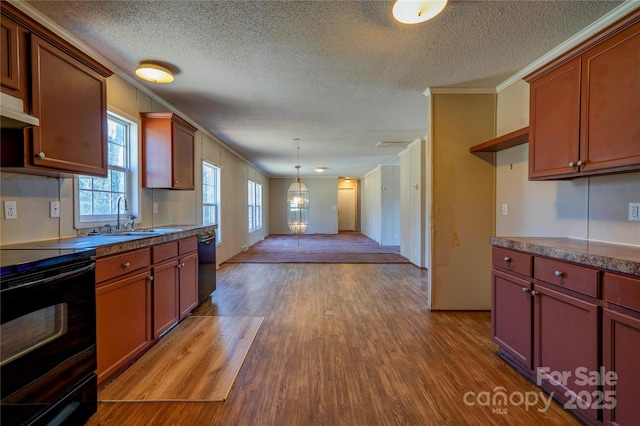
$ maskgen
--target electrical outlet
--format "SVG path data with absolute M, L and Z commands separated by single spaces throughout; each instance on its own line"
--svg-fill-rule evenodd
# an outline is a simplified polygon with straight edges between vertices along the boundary
M 158 212 L 158 203 L 153 203 L 153 214 L 157 214 Z
M 51 201 L 50 204 L 50 218 L 59 218 L 60 216 L 60 203 L 57 201 Z
M 505 202 L 505 204 L 502 204 L 502 215 L 508 215 L 508 206 Z
M 17 219 L 17 206 L 16 201 L 4 201 L 5 219 Z
M 629 203 L 628 221 L 640 221 L 640 202 L 636 202 L 634 203 Z

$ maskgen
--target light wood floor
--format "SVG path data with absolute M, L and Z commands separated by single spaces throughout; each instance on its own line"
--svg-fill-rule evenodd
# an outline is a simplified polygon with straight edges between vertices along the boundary
M 218 272 L 218 287 L 212 299 L 197 310 L 195 315 L 253 316 L 265 318 L 226 402 L 101 403 L 90 425 L 299 425 L 538 425 L 569 425 L 580 423 L 555 403 L 542 413 L 543 403 L 525 409 L 524 405 L 483 406 L 478 404 L 478 394 L 493 396 L 499 386 L 509 395 L 535 394 L 540 392 L 495 355 L 497 348 L 490 338 L 490 314 L 486 312 L 429 312 L 426 308 L 427 289 L 426 272 L 408 264 L 223 264 Z M 502 408 L 503 414 L 492 413 L 493 408 Z

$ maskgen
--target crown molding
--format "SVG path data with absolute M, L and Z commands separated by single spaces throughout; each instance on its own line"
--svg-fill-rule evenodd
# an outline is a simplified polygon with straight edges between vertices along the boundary
M 529 74 L 583 42 L 590 37 L 612 24 L 632 11 L 640 7 L 640 0 L 627 0 L 620 5 L 573 36 L 557 46 L 504 81 L 496 86 L 496 92 L 498 93 L 515 83 L 519 81 Z
M 453 87 L 428 87 L 423 93 L 427 98 L 434 94 L 495 94 L 497 93 L 495 88 L 475 88 Z

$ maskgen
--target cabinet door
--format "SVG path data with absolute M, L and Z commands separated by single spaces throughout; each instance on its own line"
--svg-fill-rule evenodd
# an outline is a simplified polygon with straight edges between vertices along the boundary
M 32 34 L 31 38 L 32 86 L 32 96 L 33 114 L 40 119 L 40 125 L 32 129 L 32 144 L 29 156 L 33 165 L 65 171 L 105 177 L 107 173 L 106 104 L 106 81 L 104 77 L 44 40 Z
M 20 52 L 20 27 L 14 22 L 3 16 L 2 15 L 0 29 L 1 29 L 0 36 L 0 72 L 2 91 L 15 96 L 21 90 L 21 81 L 20 76 L 21 72 L 20 55 L 24 55 L 24 51 Z
M 570 163 L 576 163 L 579 159 L 580 101 L 581 64 L 580 58 L 576 58 L 530 83 L 530 133 L 529 156 L 529 178 L 541 178 L 560 175 L 569 175 L 578 173 L 578 166 L 571 167 Z
M 178 322 L 178 278 L 177 269 L 178 261 L 175 260 L 153 267 L 153 327 L 154 331 L 153 336 L 155 339 Z
M 582 66 L 582 100 L 581 159 L 585 161 L 582 172 L 633 166 L 640 169 L 640 22 L 588 51 L 583 55 Z
M 617 424 L 623 426 L 636 424 L 640 415 L 640 391 L 638 387 L 640 383 L 640 338 L 640 312 L 637 318 L 608 309 L 603 309 L 603 365 L 606 372 L 615 372 L 615 383 L 610 380 L 604 380 L 603 387 L 605 397 L 612 394 L 615 399 L 615 407 L 610 410 L 606 404 L 603 413 L 605 422 Z
M 492 340 L 528 369 L 532 369 L 532 304 L 530 292 L 532 286 L 530 282 L 499 271 L 492 270 Z
M 98 382 L 102 381 L 127 363 L 149 346 L 151 339 L 151 300 L 150 271 L 145 271 L 97 288 L 96 293 L 97 335 L 97 368 Z
M 192 309 L 196 307 L 198 303 L 198 261 L 197 252 L 194 252 L 189 255 L 180 259 L 179 262 L 179 285 L 180 289 L 179 293 L 180 315 L 180 319 L 184 318 L 190 313 Z
M 535 284 L 534 311 L 534 364 L 539 384 L 554 389 L 555 395 L 561 402 L 573 402 L 578 410 L 593 418 L 597 418 L 597 408 L 588 408 L 598 404 L 598 386 L 583 379 L 585 375 L 598 371 L 599 364 L 598 355 L 600 342 L 599 335 L 599 306 L 591 302 L 556 291 L 544 284 Z M 554 383 L 553 378 L 562 376 L 566 378 Z
M 173 127 L 173 140 L 172 144 L 173 156 L 172 172 L 173 178 L 173 187 L 183 189 L 194 189 L 194 137 L 193 132 L 187 129 L 179 123 L 174 122 Z

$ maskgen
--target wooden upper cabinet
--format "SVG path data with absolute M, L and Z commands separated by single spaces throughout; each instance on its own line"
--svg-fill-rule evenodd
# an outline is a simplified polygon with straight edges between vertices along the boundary
M 1 68 L 2 92 L 23 100 L 25 112 L 39 119 L 39 125 L 29 129 L 2 129 L 2 149 L 0 160 L 2 171 L 46 175 L 55 177 L 82 174 L 103 177 L 107 176 L 107 133 L 106 78 L 113 73 L 99 63 L 56 35 L 50 30 L 9 4 L 3 1 L 2 14 L 2 64 Z
M 577 172 L 576 162 L 579 155 L 580 99 L 580 58 L 576 58 L 568 63 L 550 72 L 530 84 L 530 134 L 529 157 L 529 174 L 530 178 L 550 176 L 561 174 L 569 174 Z
M 32 87 L 33 114 L 40 118 L 40 126 L 32 128 L 32 143 L 33 165 L 98 176 L 107 176 L 106 91 L 106 78 L 39 37 L 31 35 Z
M 640 170 L 640 79 L 640 8 L 524 79 L 530 83 L 530 123 L 529 180 L 560 179 Z
M 631 27 L 585 53 L 582 60 L 582 117 L 581 138 L 584 142 L 583 156 L 585 163 L 581 171 L 586 173 L 592 171 L 613 168 L 632 167 L 639 170 L 640 160 L 640 21 Z
M 194 169 L 194 143 L 196 128 L 175 114 L 168 112 L 141 113 L 142 121 L 143 177 L 143 187 L 150 188 L 179 189 L 195 190 Z

